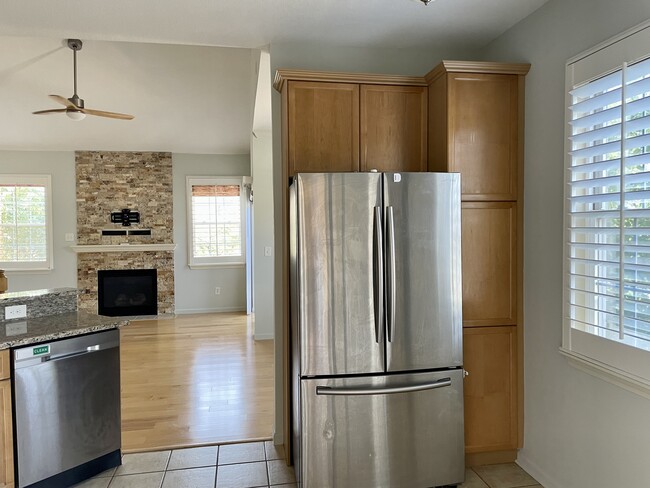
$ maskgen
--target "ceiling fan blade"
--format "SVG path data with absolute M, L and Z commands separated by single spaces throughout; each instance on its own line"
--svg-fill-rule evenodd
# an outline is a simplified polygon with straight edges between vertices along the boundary
M 55 101 L 69 108 L 75 109 L 79 109 L 81 107 L 78 107 L 65 97 L 58 95 L 50 94 L 49 97 Z
M 32 112 L 32 114 L 43 114 L 62 113 L 66 113 L 68 109 L 64 108 L 62 109 L 54 109 L 44 110 Z
M 86 114 L 110 118 L 126 120 L 130 120 L 135 117 L 132 115 L 120 113 L 112 112 L 97 110 L 83 108 L 78 110 Z

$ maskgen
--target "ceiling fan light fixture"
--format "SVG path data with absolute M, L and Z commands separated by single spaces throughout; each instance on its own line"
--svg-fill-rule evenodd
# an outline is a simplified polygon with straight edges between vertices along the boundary
M 66 115 L 71 119 L 75 121 L 80 121 L 84 119 L 85 119 L 86 115 L 82 112 L 74 110 L 66 110 Z

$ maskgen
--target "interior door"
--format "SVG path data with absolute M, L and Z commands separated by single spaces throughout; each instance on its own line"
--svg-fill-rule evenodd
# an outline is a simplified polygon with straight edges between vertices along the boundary
M 376 292 L 375 282 L 380 282 L 381 243 L 377 244 L 375 235 L 380 235 L 381 217 L 381 175 L 365 173 L 323 173 L 319 174 L 298 174 L 296 185 L 295 212 L 291 223 L 294 242 L 291 259 L 295 275 L 292 279 L 292 306 L 296 306 L 299 332 L 301 376 L 375 373 L 384 371 L 383 334 L 381 312 L 382 296 Z
M 462 311 L 461 266 L 460 175 L 452 173 L 385 173 L 384 177 L 386 282 L 386 309 L 387 371 L 400 371 L 462 366 Z

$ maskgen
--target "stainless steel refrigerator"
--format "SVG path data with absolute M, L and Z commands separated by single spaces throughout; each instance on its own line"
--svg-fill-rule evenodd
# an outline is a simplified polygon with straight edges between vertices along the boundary
M 452 173 L 330 173 L 296 175 L 290 187 L 290 227 L 293 456 L 297 479 L 303 488 L 410 488 L 455 485 L 464 480 L 463 391 L 461 297 L 460 210 L 460 176 Z

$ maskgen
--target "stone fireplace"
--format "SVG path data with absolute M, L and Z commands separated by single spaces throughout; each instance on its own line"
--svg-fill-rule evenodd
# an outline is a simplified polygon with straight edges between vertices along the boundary
M 172 189 L 172 165 L 170 153 L 148 152 L 93 152 L 83 151 L 76 154 L 77 245 L 72 247 L 77 253 L 77 280 L 79 291 L 79 309 L 97 313 L 98 307 L 98 270 L 113 270 L 155 269 L 157 273 L 157 309 L 159 314 L 169 314 L 174 312 L 173 200 Z M 127 226 L 111 222 L 111 213 L 127 209 L 140 213 L 140 222 Z M 151 230 L 150 236 L 132 232 L 121 235 L 106 235 L 106 231 L 137 230 Z

